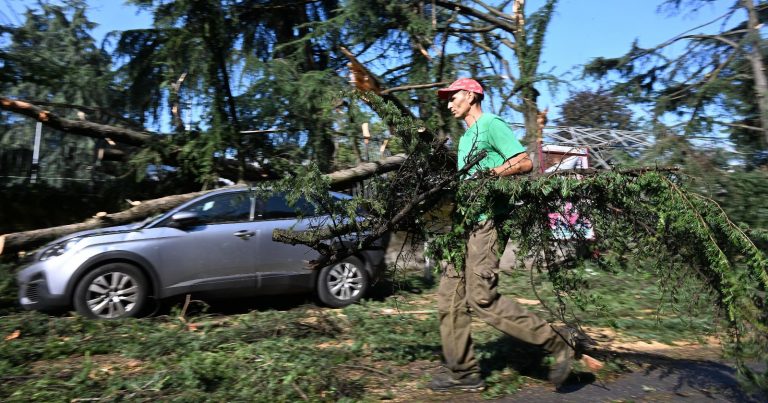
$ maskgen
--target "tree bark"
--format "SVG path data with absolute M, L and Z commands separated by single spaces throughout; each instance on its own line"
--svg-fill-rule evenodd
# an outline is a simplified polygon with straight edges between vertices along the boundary
M 185 129 L 181 109 L 181 87 L 187 75 L 187 72 L 183 72 L 177 80 L 176 82 L 171 85 L 171 91 L 169 95 L 169 103 L 171 111 L 171 123 L 176 132 L 183 132 Z
M 415 118 L 412 112 L 396 97 L 389 92 L 385 92 L 382 86 L 373 74 L 361 63 L 357 59 L 349 50 L 344 47 L 340 47 L 341 52 L 347 57 L 349 61 L 348 66 L 350 70 L 350 83 L 362 92 L 371 91 L 380 96 L 386 101 L 392 102 L 405 116 Z
M 191 193 L 171 196 L 145 201 L 138 205 L 120 212 L 91 218 L 83 222 L 48 228 L 7 234 L 0 236 L 0 256 L 4 253 L 12 253 L 31 249 L 68 234 L 81 231 L 131 223 L 168 210 L 209 191 Z M 352 168 L 338 171 L 327 175 L 331 182 L 331 187 L 335 189 L 342 188 L 350 183 L 363 180 L 373 176 L 398 169 L 407 158 L 403 153 L 387 158 L 379 162 L 365 163 Z
M 354 167 L 330 173 L 326 175 L 330 180 L 332 189 L 342 189 L 353 183 L 366 179 L 376 174 L 384 173 L 393 171 L 399 168 L 406 159 L 406 154 L 398 154 L 379 161 L 362 163 Z
M 768 146 L 768 80 L 766 79 L 765 68 L 762 57 L 761 46 L 761 40 L 759 28 L 760 22 L 754 4 L 753 0 L 741 0 L 741 4 L 748 14 L 748 42 L 750 46 L 748 53 L 754 77 L 754 88 L 760 114 L 760 120 L 763 131 L 763 137 L 764 145 Z

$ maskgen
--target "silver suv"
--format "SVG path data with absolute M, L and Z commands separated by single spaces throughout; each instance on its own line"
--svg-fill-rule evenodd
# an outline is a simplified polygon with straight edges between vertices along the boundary
M 20 270 L 17 276 L 20 304 L 27 309 L 49 310 L 74 307 L 77 312 L 89 318 L 113 319 L 141 315 L 150 299 L 161 299 L 186 293 L 237 296 L 285 294 L 315 291 L 321 302 L 332 307 L 342 307 L 358 301 L 364 296 L 380 273 L 385 252 L 378 246 L 320 270 L 308 270 L 304 262 L 318 258 L 318 253 L 307 246 L 285 244 L 272 241 L 272 231 L 277 228 L 301 230 L 328 217 L 313 216 L 314 206 L 302 199 L 290 207 L 281 194 L 262 200 L 246 188 L 229 188 L 208 193 L 143 223 L 79 232 L 51 242 L 35 253 L 32 263 Z M 349 199 L 349 195 L 330 193 L 337 200 Z

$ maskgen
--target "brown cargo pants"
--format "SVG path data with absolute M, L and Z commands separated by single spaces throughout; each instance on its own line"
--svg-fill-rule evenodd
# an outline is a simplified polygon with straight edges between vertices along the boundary
M 473 349 L 470 308 L 482 320 L 501 331 L 524 342 L 543 347 L 546 351 L 553 353 L 568 347 L 561 337 L 556 333 L 548 323 L 516 302 L 500 295 L 497 290 L 499 271 L 499 258 L 497 252 L 497 234 L 492 220 L 487 220 L 477 224 L 470 234 L 468 239 L 464 271 L 457 271 L 452 265 L 445 265 L 438 290 L 438 307 L 443 354 L 446 367 L 459 376 L 480 371 Z

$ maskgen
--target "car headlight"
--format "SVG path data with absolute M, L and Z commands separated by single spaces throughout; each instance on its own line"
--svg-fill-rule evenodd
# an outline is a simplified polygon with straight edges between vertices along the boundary
M 40 254 L 39 260 L 44 261 L 54 257 L 59 256 L 63 254 L 74 247 L 82 238 L 73 238 L 66 241 L 53 245 L 45 250 Z

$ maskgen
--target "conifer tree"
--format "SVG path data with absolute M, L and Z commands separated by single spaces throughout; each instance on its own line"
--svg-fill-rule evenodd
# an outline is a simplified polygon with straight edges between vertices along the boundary
M 632 112 L 621 100 L 607 92 L 601 91 L 579 91 L 571 94 L 565 102 L 560 106 L 561 116 L 556 121 L 558 125 L 564 126 L 626 130 L 636 130 Z
M 709 24 L 724 24 L 723 30 L 715 34 L 702 34 L 686 32 L 652 48 L 641 48 L 635 43 L 627 54 L 618 58 L 597 58 L 586 66 L 585 73 L 597 77 L 607 77 L 610 72 L 618 73 L 620 79 L 613 87 L 615 92 L 631 97 L 636 102 L 649 104 L 658 118 L 671 111 L 682 119 L 682 131 L 688 135 L 711 135 L 712 131 L 720 129 L 730 133 L 732 139 L 744 152 L 760 152 L 768 148 L 768 85 L 764 66 L 765 58 L 765 42 L 758 29 L 768 16 L 768 3 L 763 1 L 739 0 L 733 2 L 728 11 Z M 692 12 L 712 1 L 706 0 L 689 1 L 669 0 L 662 4 L 677 12 Z M 685 49 L 674 56 L 667 55 L 664 51 L 676 44 L 683 44 Z

